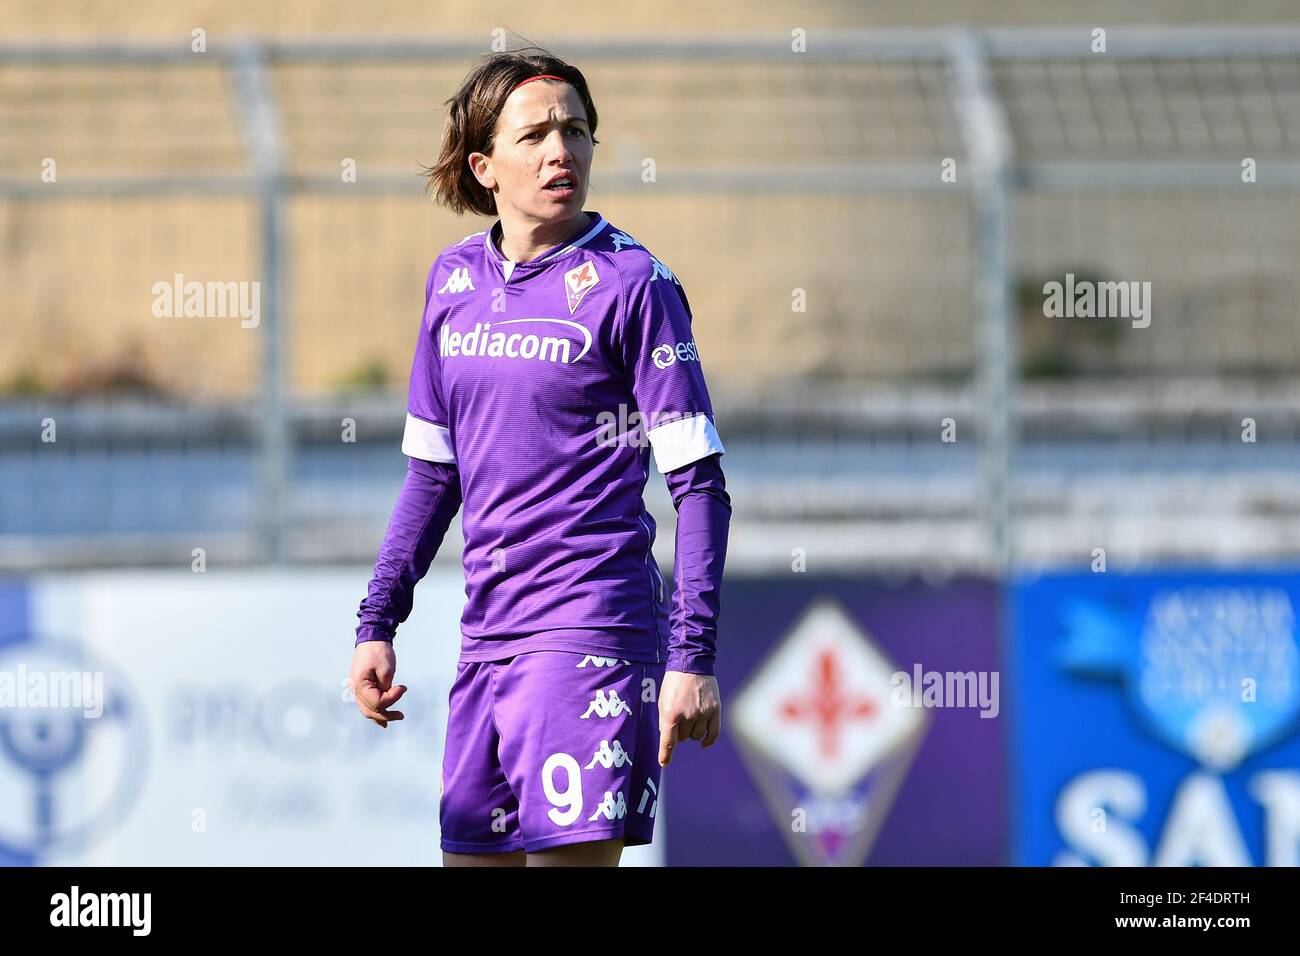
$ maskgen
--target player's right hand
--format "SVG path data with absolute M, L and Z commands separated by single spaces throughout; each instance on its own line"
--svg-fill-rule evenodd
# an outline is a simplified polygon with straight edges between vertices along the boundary
M 349 687 L 354 695 L 357 706 L 362 714 L 386 729 L 389 721 L 405 719 L 403 712 L 387 710 L 408 690 L 405 685 L 392 686 L 396 665 L 395 652 L 390 642 L 381 640 L 371 640 L 356 645 L 349 680 Z

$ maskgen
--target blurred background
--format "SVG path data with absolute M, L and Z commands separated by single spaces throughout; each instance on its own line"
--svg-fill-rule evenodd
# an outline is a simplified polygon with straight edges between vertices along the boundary
M 655 845 L 625 854 L 641 864 L 1300 864 L 1300 652 L 1294 624 L 1300 532 L 1300 322 L 1300 13 L 1291 3 L 986 3 L 498 4 L 472 12 L 450 3 L 8 3 L 0 24 L 0 801 L 0 860 L 12 863 L 350 863 L 387 838 L 405 864 L 437 863 L 437 771 L 464 596 L 456 522 L 397 641 L 409 721 L 385 736 L 359 717 L 345 690 L 355 613 L 406 466 L 399 444 L 423 277 L 438 250 L 491 222 L 449 215 L 423 193 L 419 167 L 435 159 L 446 100 L 479 54 L 538 42 L 584 70 L 601 117 L 588 205 L 649 246 L 689 290 L 734 503 L 718 667 L 731 730 L 718 749 L 680 754 L 666 774 Z M 156 286 L 195 281 L 258 291 L 257 314 L 158 315 Z M 1050 284 L 1143 290 L 1119 316 L 1052 312 Z M 647 487 L 663 570 L 672 571 L 673 508 L 657 473 Z M 94 688 L 102 708 L 39 703 L 35 687 Z

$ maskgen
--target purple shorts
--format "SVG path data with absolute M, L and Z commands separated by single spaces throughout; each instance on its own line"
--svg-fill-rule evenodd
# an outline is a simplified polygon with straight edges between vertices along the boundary
M 455 853 L 532 852 L 560 845 L 622 837 L 628 847 L 651 843 L 660 781 L 658 721 L 658 693 L 666 666 L 563 651 L 533 651 L 495 662 L 460 662 L 451 692 L 440 801 L 441 849 Z

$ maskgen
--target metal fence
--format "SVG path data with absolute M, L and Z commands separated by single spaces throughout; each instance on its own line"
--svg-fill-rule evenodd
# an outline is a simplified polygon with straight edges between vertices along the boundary
M 1300 31 L 1292 29 L 1117 29 L 1102 37 L 1083 27 L 1048 31 L 882 31 L 713 39 L 572 41 L 559 51 L 587 72 L 602 116 L 590 207 L 642 237 L 689 288 L 736 494 L 732 565 L 777 566 L 799 547 L 837 568 L 872 563 L 950 568 L 1087 560 L 1097 546 L 1132 564 L 1156 557 L 1275 558 L 1300 554 L 1296 289 L 1300 242 Z M 0 566 L 179 561 L 200 545 L 229 561 L 342 560 L 372 556 L 401 472 L 397 438 L 421 280 L 434 252 L 483 224 L 460 222 L 422 203 L 417 164 L 433 159 L 442 105 L 480 48 L 459 41 L 245 41 L 190 47 L 0 44 L 0 270 L 6 291 L 0 373 L 12 393 L 0 409 Z M 175 276 L 260 282 L 260 322 L 160 319 L 149 312 L 150 288 Z M 1046 317 L 1044 285 L 1071 276 L 1087 282 L 1151 282 L 1151 323 Z M 144 402 L 97 400 L 95 384 L 157 393 Z M 651 505 L 671 515 L 660 488 Z

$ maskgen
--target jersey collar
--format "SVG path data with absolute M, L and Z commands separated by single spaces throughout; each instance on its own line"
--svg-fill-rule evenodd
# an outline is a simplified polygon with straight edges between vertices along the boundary
M 513 271 L 527 270 L 545 265 L 582 247 L 595 237 L 605 227 L 606 222 L 599 212 L 592 210 L 584 210 L 595 219 L 590 228 L 571 243 L 554 249 L 525 262 L 513 264 Z M 500 231 L 501 220 L 497 219 L 485 234 L 484 244 L 488 255 L 504 272 L 507 260 L 497 248 L 496 239 Z

